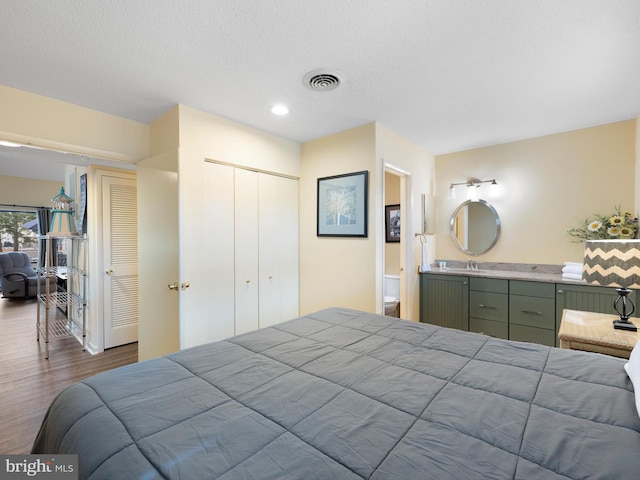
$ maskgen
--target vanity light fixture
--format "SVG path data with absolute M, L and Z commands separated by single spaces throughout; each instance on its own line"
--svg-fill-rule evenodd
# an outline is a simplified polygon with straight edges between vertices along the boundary
M 487 180 L 480 180 L 475 178 L 471 178 L 466 182 L 451 183 L 449 189 L 449 195 L 448 195 L 450 199 L 455 199 L 456 195 L 455 186 L 465 185 L 467 188 L 467 200 L 478 200 L 478 194 L 476 189 L 480 187 L 483 183 L 490 183 L 490 189 L 487 196 L 493 196 L 498 185 L 495 179 Z

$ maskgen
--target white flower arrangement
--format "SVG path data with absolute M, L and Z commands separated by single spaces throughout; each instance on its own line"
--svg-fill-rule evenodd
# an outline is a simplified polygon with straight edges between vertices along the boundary
M 598 214 L 594 214 L 591 219 L 585 219 L 583 225 L 577 228 L 570 229 L 567 233 L 571 236 L 574 243 L 580 243 L 587 240 L 610 239 L 631 239 L 636 237 L 638 230 L 638 218 L 628 211 L 622 211 L 618 205 L 615 210 L 615 214 L 607 216 Z

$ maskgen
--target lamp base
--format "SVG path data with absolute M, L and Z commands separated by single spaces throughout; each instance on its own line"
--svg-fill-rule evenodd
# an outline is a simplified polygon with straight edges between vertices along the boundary
M 637 331 L 637 327 L 629 321 L 630 316 L 635 312 L 635 306 L 631 300 L 627 297 L 632 293 L 632 290 L 625 288 L 617 288 L 615 289 L 619 296 L 616 299 L 613 304 L 613 308 L 619 315 L 619 320 L 613 321 L 614 329 L 618 329 L 630 331 Z
M 613 321 L 614 329 L 618 329 L 630 331 L 637 331 L 637 326 L 632 323 L 626 320 L 615 320 L 617 321 Z

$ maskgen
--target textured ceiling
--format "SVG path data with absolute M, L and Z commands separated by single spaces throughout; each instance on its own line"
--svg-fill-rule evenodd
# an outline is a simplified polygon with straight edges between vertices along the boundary
M 640 1 L 636 0 L 216 0 L 104 0 L 89 2 L 78 0 L 3 0 L 0 18 L 0 83 L 142 122 L 149 123 L 177 103 L 220 115 L 301 143 L 375 120 L 435 155 L 635 118 L 640 114 Z M 316 92 L 304 87 L 301 79 L 308 71 L 323 67 L 337 70 L 345 77 L 342 87 L 330 92 Z M 275 117 L 267 111 L 273 102 L 284 102 L 292 108 L 289 117 Z

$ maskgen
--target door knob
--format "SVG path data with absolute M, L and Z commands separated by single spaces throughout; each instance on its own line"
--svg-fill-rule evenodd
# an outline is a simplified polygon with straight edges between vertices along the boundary
M 178 283 L 176 282 L 173 283 L 168 285 L 168 289 L 171 290 L 178 290 Z

